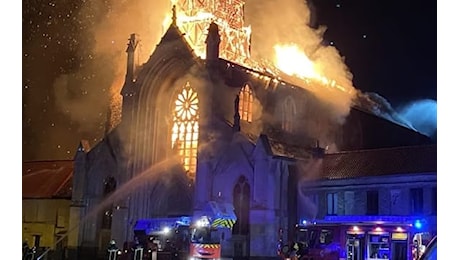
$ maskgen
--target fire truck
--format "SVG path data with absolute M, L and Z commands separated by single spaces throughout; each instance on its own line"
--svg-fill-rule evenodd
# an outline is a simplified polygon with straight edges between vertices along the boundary
M 148 219 L 143 219 L 137 220 L 134 228 L 135 242 L 130 247 L 135 259 L 140 259 L 145 260 L 156 259 L 163 255 L 167 255 L 169 259 L 182 259 L 187 257 L 189 248 L 190 226 L 191 220 L 191 216 L 179 216 L 177 217 L 158 218 Z
M 228 203 L 219 203 L 212 201 L 208 203 L 208 211 L 205 211 L 206 214 L 197 215 L 190 228 L 191 232 L 190 243 L 190 255 L 189 253 L 190 260 L 207 259 L 214 259 L 216 260 L 221 258 L 223 244 L 226 237 L 229 237 L 233 226 L 236 221 L 236 217 L 233 210 L 233 206 Z
M 328 216 L 321 220 L 311 221 L 303 220 L 297 224 L 295 242 L 298 259 L 305 260 L 387 260 L 412 260 L 417 259 L 421 255 L 419 251 L 414 255 L 414 249 L 418 250 L 422 247 L 420 238 L 428 233 L 425 232 L 426 220 L 409 217 L 393 216 Z M 289 258 L 289 252 L 292 252 L 292 245 L 284 245 L 281 251 L 282 258 Z
M 187 259 L 191 260 L 204 259 L 220 259 L 222 252 L 222 246 L 226 237 L 230 237 L 232 227 L 236 221 L 236 217 L 234 213 L 233 206 L 229 203 L 210 201 L 203 211 L 192 216 L 185 216 L 162 218 L 143 219 L 137 220 L 134 228 L 135 242 L 129 246 L 125 246 L 124 255 L 133 254 L 135 260 L 165 259 Z M 132 256 L 127 256 L 127 259 L 133 259 Z M 127 249 L 131 247 L 131 251 Z

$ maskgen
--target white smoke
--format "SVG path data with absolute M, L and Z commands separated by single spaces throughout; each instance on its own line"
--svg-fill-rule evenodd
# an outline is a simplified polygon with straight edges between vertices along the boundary
M 398 109 L 398 113 L 405 121 L 410 122 L 413 127 L 419 132 L 436 139 L 437 127 L 437 101 L 430 99 L 423 99 L 414 101 L 402 106 Z

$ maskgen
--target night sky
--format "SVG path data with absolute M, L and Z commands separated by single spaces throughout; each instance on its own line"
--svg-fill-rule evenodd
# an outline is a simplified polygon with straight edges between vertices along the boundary
M 437 100 L 437 73 L 437 0 L 410 1 L 406 0 L 375 1 L 357 0 L 346 1 L 332 0 L 312 0 L 317 10 L 317 23 L 327 25 L 328 29 L 325 34 L 325 39 L 333 43 L 344 57 L 346 62 L 354 76 L 354 86 L 364 91 L 376 92 L 383 96 L 395 106 L 417 99 L 429 98 Z
M 112 96 L 109 89 L 112 83 L 113 68 L 108 64 L 113 60 L 109 52 L 101 54 L 93 52 L 99 43 L 92 33 L 92 29 L 111 16 L 113 1 L 69 0 L 24 0 L 22 7 L 22 134 L 23 160 L 49 160 L 72 159 L 80 139 L 87 139 L 94 143 L 103 136 L 107 112 Z M 326 25 L 328 29 L 324 35 L 324 42 L 335 46 L 345 58 L 345 62 L 352 73 L 354 86 L 365 92 L 375 92 L 384 97 L 396 108 L 418 99 L 437 99 L 436 0 L 413 1 L 325 0 L 312 0 L 315 11 L 317 24 Z M 122 40 L 111 40 L 113 46 L 123 52 L 129 35 L 127 34 Z M 58 87 L 65 83 L 70 87 L 65 89 Z M 118 6 L 128 3 L 131 0 L 124 0 Z M 98 104 L 90 107 L 86 104 Z

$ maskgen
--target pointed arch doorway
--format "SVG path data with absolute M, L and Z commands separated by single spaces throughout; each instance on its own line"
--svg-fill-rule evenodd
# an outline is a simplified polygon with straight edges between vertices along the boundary
M 250 187 L 247 178 L 244 176 L 240 176 L 233 190 L 233 202 L 235 210 L 235 215 L 237 216 L 237 220 L 234 225 L 232 231 L 233 244 L 234 256 L 237 259 L 241 257 L 249 257 L 250 240 L 249 217 L 250 191 Z

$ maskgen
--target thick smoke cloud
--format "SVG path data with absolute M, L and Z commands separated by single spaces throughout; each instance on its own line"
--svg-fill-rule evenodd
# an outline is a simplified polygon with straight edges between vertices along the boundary
M 140 65 L 145 62 L 160 39 L 163 32 L 162 25 L 166 15 L 170 12 L 170 0 L 109 0 L 107 1 L 84 1 L 76 17 L 81 25 L 80 38 L 76 41 L 85 43 L 77 54 L 77 59 L 81 60 L 77 70 L 58 76 L 53 84 L 56 103 L 59 109 L 69 115 L 71 119 L 80 126 L 80 132 L 88 135 L 94 135 L 95 129 L 99 129 L 99 134 L 102 134 L 109 109 L 111 113 L 111 124 L 119 117 L 121 98 L 119 94 L 123 83 L 126 69 L 126 46 L 130 34 L 135 33 L 139 35 L 141 40 L 139 61 Z
M 325 27 L 319 27 L 319 29 L 313 29 L 307 25 L 311 23 L 315 23 L 309 8 L 304 0 L 269 0 L 259 1 L 254 0 L 246 2 L 245 9 L 246 23 L 252 27 L 251 50 L 251 56 L 256 59 L 267 59 L 274 60 L 275 52 L 274 46 L 277 44 L 289 44 L 293 43 L 299 46 L 316 65 L 319 73 L 329 79 L 333 79 L 341 86 L 345 88 L 346 92 L 337 89 L 319 88 L 313 88 L 306 84 L 302 86 L 308 89 L 324 101 L 331 105 L 336 110 L 339 120 L 344 118 L 348 114 L 352 100 L 356 91 L 352 83 L 352 75 L 339 52 L 335 47 L 322 44 Z

